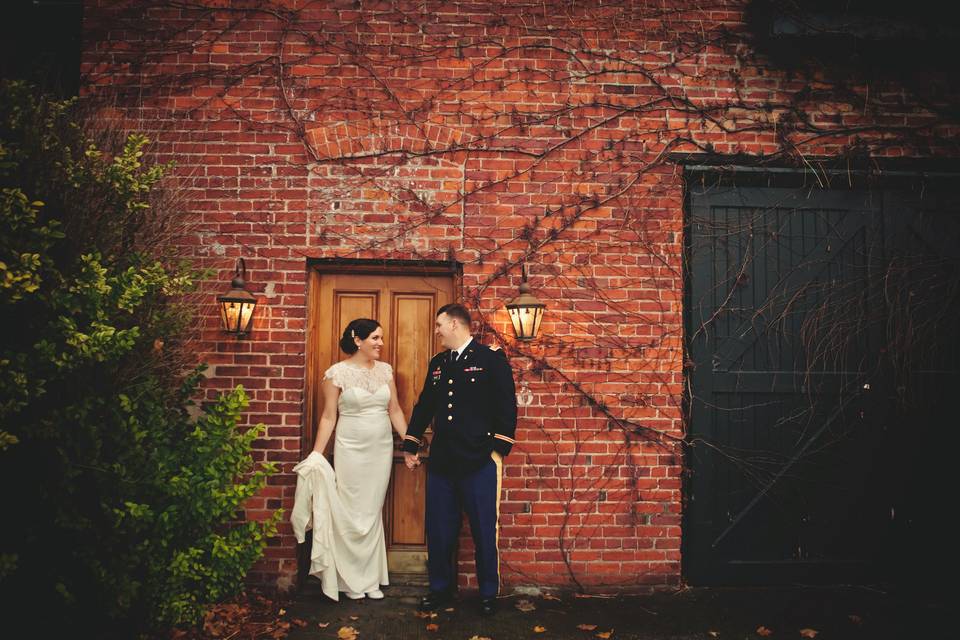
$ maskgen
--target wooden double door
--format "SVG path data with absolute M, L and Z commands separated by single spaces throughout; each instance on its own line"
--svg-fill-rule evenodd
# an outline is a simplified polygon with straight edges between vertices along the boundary
M 308 296 L 308 330 L 306 388 L 306 411 L 302 450 L 306 453 L 312 448 L 323 405 L 321 386 L 323 371 L 345 357 L 337 345 L 346 325 L 354 318 L 371 318 L 380 322 L 384 330 L 384 347 L 381 358 L 393 366 L 400 404 L 408 420 L 421 389 L 429 359 L 441 348 L 434 334 L 436 309 L 453 300 L 453 278 L 449 271 L 429 272 L 418 266 L 415 274 L 393 272 L 335 272 L 319 267 L 310 270 Z M 399 439 L 394 435 L 397 445 L 390 482 L 384 506 L 384 522 L 390 572 L 393 583 L 414 580 L 426 574 L 426 542 L 424 525 L 426 466 L 421 466 L 413 471 L 406 468 L 399 450 Z M 328 452 L 332 450 L 332 437 Z

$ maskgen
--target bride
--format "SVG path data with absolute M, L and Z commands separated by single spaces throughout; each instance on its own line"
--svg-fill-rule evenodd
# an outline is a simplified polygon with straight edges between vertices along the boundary
M 346 327 L 339 346 L 350 357 L 326 369 L 322 384 L 324 404 L 313 452 L 294 469 L 298 474 L 297 494 L 292 519 L 298 539 L 302 542 L 306 528 L 314 528 L 310 574 L 320 578 L 324 593 L 336 601 L 341 590 L 351 599 L 384 598 L 379 586 L 388 584 L 387 559 L 382 518 L 382 509 L 392 466 L 393 450 L 392 426 L 402 437 L 406 432 L 407 425 L 399 404 L 391 365 L 379 361 L 383 344 L 383 329 L 374 319 L 353 319 Z M 332 433 L 335 473 L 322 455 Z

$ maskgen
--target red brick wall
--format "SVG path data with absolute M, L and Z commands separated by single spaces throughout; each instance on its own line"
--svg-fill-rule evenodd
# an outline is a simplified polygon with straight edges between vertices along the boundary
M 243 383 L 252 396 L 248 420 L 269 425 L 257 456 L 280 463 L 283 472 L 249 508 L 249 518 L 291 506 L 303 415 L 307 259 L 454 260 L 463 265 L 462 298 L 474 307 L 486 341 L 502 341 L 510 354 L 519 385 L 533 397 L 520 411 L 516 448 L 505 464 L 500 551 L 506 584 L 577 586 L 605 591 L 674 585 L 680 582 L 683 360 L 682 355 L 683 175 L 670 152 L 765 155 L 802 166 L 811 157 L 843 156 L 853 149 L 876 156 L 926 156 L 954 152 L 956 130 L 894 81 L 861 82 L 820 72 L 782 72 L 750 48 L 743 21 L 744 2 L 524 2 L 188 2 L 102 2 L 85 3 L 84 95 L 102 105 L 104 115 L 155 139 L 154 160 L 178 162 L 174 176 L 193 225 L 181 242 L 200 265 L 214 268 L 199 355 L 211 364 L 208 394 Z M 241 255 L 262 303 L 250 339 L 237 341 L 221 335 L 212 304 Z M 525 258 L 534 292 L 549 305 L 540 340 L 527 346 L 510 340 L 503 302 L 515 296 Z M 286 524 L 251 579 L 286 588 L 295 574 L 295 541 Z

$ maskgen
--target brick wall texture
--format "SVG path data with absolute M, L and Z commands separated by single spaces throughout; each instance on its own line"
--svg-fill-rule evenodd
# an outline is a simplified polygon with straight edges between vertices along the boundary
M 533 585 L 613 591 L 665 587 L 681 583 L 683 336 L 684 174 L 675 154 L 768 157 L 799 167 L 818 158 L 956 156 L 956 128 L 936 107 L 936 95 L 921 100 L 901 82 L 802 68 L 786 71 L 753 47 L 743 1 L 569 2 L 317 1 L 298 0 L 150 2 L 98 1 L 84 3 L 83 94 L 107 121 L 151 136 L 151 160 L 177 162 L 170 181 L 188 217 L 179 243 L 198 266 L 212 268 L 197 355 L 211 365 L 205 391 L 211 395 L 242 383 L 252 396 L 247 421 L 268 425 L 256 456 L 279 463 L 282 471 L 246 511 L 251 519 L 292 505 L 303 423 L 308 260 L 324 258 L 454 261 L 463 267 L 458 296 L 473 307 L 485 342 L 501 342 L 508 351 L 526 402 L 520 409 L 516 448 L 504 465 L 501 552 L 505 586 Z M 213 304 L 241 255 L 261 304 L 250 339 L 236 341 L 222 334 Z M 513 341 L 503 303 L 516 295 L 525 261 L 534 292 L 549 305 L 540 340 L 526 346 Z M 296 577 L 295 540 L 285 523 L 250 580 L 287 589 Z M 464 586 L 472 587 L 469 541 L 464 539 Z

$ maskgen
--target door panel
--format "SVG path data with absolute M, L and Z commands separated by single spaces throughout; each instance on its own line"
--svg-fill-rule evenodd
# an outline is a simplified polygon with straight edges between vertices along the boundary
M 410 292 L 394 296 L 391 317 L 391 325 L 396 327 L 396 333 L 404 339 L 392 341 L 393 350 L 392 359 L 395 369 L 404 375 L 398 375 L 397 385 L 400 402 L 406 416 L 410 415 L 422 385 L 426 365 L 438 349 L 433 332 L 433 315 L 438 307 L 436 298 L 432 295 L 417 295 Z M 423 329 L 423 318 L 431 318 L 429 335 Z
M 305 452 L 312 448 L 318 420 L 323 408 L 321 385 L 323 372 L 332 364 L 347 357 L 339 349 L 339 340 L 346 325 L 356 317 L 369 317 L 383 324 L 385 346 L 382 359 L 393 366 L 400 404 L 405 416 L 409 417 L 421 389 L 429 359 L 441 348 L 433 332 L 436 309 L 452 301 L 453 281 L 451 276 L 435 275 L 413 276 L 387 273 L 373 274 L 325 273 L 313 270 L 310 274 L 306 387 L 306 416 L 302 446 Z M 412 471 L 406 469 L 398 445 L 384 508 L 384 521 L 391 580 L 402 581 L 425 573 L 426 545 L 424 526 L 425 489 L 425 464 Z M 332 438 L 326 454 L 332 452 Z
M 687 578 L 696 583 L 750 583 L 827 579 L 835 575 L 853 576 L 872 560 L 877 550 L 867 532 L 883 528 L 883 510 L 870 490 L 870 450 L 863 446 L 870 429 L 860 409 L 865 399 L 856 383 L 862 378 L 854 352 L 869 342 L 870 327 L 854 327 L 855 336 L 842 340 L 837 353 L 810 349 L 813 322 L 834 308 L 830 298 L 842 292 L 847 305 L 855 304 L 869 286 L 871 237 L 879 231 L 878 203 L 867 192 L 812 192 L 796 189 L 731 189 L 691 194 L 691 249 L 688 320 L 689 354 L 694 363 L 690 388 L 691 476 L 685 522 L 684 559 Z

